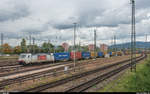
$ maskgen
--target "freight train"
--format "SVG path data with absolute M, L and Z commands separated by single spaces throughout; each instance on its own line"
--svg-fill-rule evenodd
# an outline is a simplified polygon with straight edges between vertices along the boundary
M 49 53 L 51 54 L 43 53 L 34 54 L 28 53 L 24 53 L 20 54 L 20 55 L 18 60 L 19 64 L 25 65 L 28 64 L 39 63 L 50 62 L 65 61 L 74 60 L 74 56 L 75 54 L 75 59 L 77 60 L 86 59 L 90 59 L 95 58 L 95 54 L 97 59 L 98 58 L 105 57 L 106 54 L 102 52 L 95 52 L 97 53 L 91 52 L 62 52 L 60 53 Z M 109 52 L 108 54 L 107 52 L 107 56 L 113 56 L 113 52 Z M 121 55 L 120 53 L 119 56 Z

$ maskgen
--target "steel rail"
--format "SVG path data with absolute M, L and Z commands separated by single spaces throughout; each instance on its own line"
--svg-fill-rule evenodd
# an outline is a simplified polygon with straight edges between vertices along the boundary
M 70 69 L 73 68 L 73 63 L 65 62 L 67 63 L 58 63 L 54 65 L 42 67 L 34 69 L 25 70 L 21 72 L 21 71 L 9 74 L 11 75 L 24 72 L 32 71 L 41 69 L 50 67 L 54 67 L 60 65 L 64 65 L 64 66 L 59 67 L 54 69 L 51 69 L 44 71 L 36 73 L 23 76 L 15 77 L 17 78 L 8 79 L 1 81 L 0 82 L 0 90 L 4 88 L 5 86 L 16 83 L 19 83 L 29 80 L 37 79 L 43 76 L 43 77 L 48 76 L 62 72 L 66 72 L 64 71 L 60 71 L 58 70 L 63 70 L 64 68 L 65 64 L 66 65 L 68 66 L 69 66 Z M 83 63 L 81 62 L 76 62 L 80 64 L 76 65 L 79 66 Z M 7 74 L 3 75 L 6 76 L 10 76 Z M 89 62 L 92 62 L 88 60 L 87 62 L 91 63 Z M 55 70 L 57 71 L 59 72 L 55 72 Z M 86 63 L 84 64 L 89 64 L 87 63 Z M 2 76 L 1 74 L 0 77 Z M 68 65 L 67 64 L 70 64 Z
M 82 92 L 97 84 L 115 75 L 123 70 L 128 68 L 129 66 L 130 68 L 130 63 L 129 63 L 125 65 L 111 71 L 97 77 L 89 81 L 79 85 L 68 90 L 65 92 Z M 145 56 L 141 58 L 140 58 L 137 60 L 135 61 L 137 62 L 144 59 L 145 57 Z
M 27 92 L 31 92 L 29 91 L 35 92 L 39 92 L 47 89 L 50 88 L 58 86 L 62 84 L 66 84 L 65 83 L 73 80 L 78 79 L 83 77 L 97 72 L 103 70 L 110 68 L 114 66 L 122 64 L 130 61 L 130 59 L 126 59 L 128 60 L 121 61 L 114 64 L 110 64 L 96 69 L 86 72 L 77 74 L 70 77 L 65 78 L 57 81 L 53 82 L 38 86 L 34 88 L 31 88 L 27 90 L 24 91 Z M 142 57 L 140 56 L 138 57 L 136 58 L 138 58 Z

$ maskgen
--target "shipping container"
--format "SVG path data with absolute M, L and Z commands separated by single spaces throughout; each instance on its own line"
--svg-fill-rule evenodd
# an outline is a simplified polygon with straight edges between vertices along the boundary
M 82 58 L 81 52 L 75 52 L 75 59 L 79 60 L 80 59 Z M 74 59 L 74 52 L 70 52 L 70 57 L 73 61 Z
M 112 56 L 115 56 L 116 53 L 114 52 L 112 52 Z
M 54 53 L 55 62 L 56 61 L 66 61 L 70 59 L 70 53 L 66 52 L 61 52 L 63 53 Z
M 130 53 L 130 51 L 125 51 L 124 53 L 125 55 L 129 55 Z
M 122 52 L 121 51 L 117 51 L 117 56 L 122 56 Z
M 110 56 L 110 54 L 105 54 L 105 58 L 109 58 Z
M 105 56 L 107 53 L 107 51 L 102 51 Z
M 90 52 L 82 52 L 82 58 L 85 59 L 89 59 L 91 55 L 90 56 Z
M 103 52 L 98 52 L 98 57 L 103 57 L 104 56 Z
M 109 55 L 112 56 L 112 52 L 109 52 Z
M 91 52 L 91 58 L 95 58 L 95 54 L 97 58 L 98 54 L 97 52 Z

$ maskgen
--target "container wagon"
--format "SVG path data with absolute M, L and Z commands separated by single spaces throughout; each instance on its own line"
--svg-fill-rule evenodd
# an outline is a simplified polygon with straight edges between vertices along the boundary
M 109 53 L 107 51 L 103 51 L 104 56 L 107 54 Z
M 63 53 L 54 53 L 54 57 L 55 61 L 66 61 L 70 60 L 70 53 L 66 52 L 61 52 Z
M 97 52 L 91 52 L 91 58 L 95 58 L 95 54 L 97 58 L 98 54 Z
M 112 52 L 109 52 L 109 55 L 112 56 Z
M 120 51 L 118 51 L 117 54 L 117 56 L 122 56 L 122 52 Z
M 103 52 L 98 52 L 98 57 L 104 57 L 104 56 Z
M 75 59 L 78 60 L 82 59 L 82 55 L 81 52 L 75 52 Z M 74 60 L 74 52 L 70 52 L 70 59 L 73 60 Z
M 91 57 L 90 52 L 82 52 L 82 58 L 85 59 L 89 59 Z
M 131 53 L 129 51 L 125 51 L 125 55 L 129 55 Z
M 112 56 L 115 56 L 117 54 L 114 52 L 112 52 Z
M 19 64 L 23 64 L 23 65 L 27 64 L 38 63 L 50 62 L 54 61 L 54 57 L 53 54 L 47 54 L 43 53 L 35 54 L 27 53 L 24 53 L 20 54 L 20 55 L 18 60 Z
M 103 57 L 108 58 L 110 57 L 110 54 L 104 54 L 106 55 Z

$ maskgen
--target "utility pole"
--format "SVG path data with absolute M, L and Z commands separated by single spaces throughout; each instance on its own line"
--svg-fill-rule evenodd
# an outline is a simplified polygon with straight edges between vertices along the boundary
M 79 40 L 79 51 L 81 51 L 81 44 Z
M 113 36 L 111 39 L 111 51 L 113 51 Z
M 48 47 L 49 51 L 48 51 L 50 54 L 50 47 Z M 50 44 L 50 40 L 48 40 L 48 44 Z
M 122 44 L 122 51 L 125 52 L 125 46 L 124 48 L 125 43 L 123 39 Z
M 147 56 L 147 47 L 145 45 L 145 53 Z M 145 38 L 146 36 L 145 42 L 147 45 L 147 33 L 146 35 Z
M 1 33 L 1 54 L 3 54 L 3 33 Z
M 133 70 L 133 68 L 136 73 L 136 52 L 135 54 L 136 50 L 136 38 L 135 25 L 135 1 L 133 0 L 131 0 L 132 8 L 132 15 L 131 24 L 132 22 L 131 27 L 131 73 Z
M 33 45 L 32 46 L 33 54 L 35 54 L 35 44 L 34 46 L 35 42 L 35 38 L 33 36 Z
M 114 35 L 114 46 L 115 56 L 117 56 L 117 52 L 116 43 L 116 35 Z
M 55 48 L 55 52 L 57 52 L 57 44 L 58 36 L 56 34 L 56 41 Z
M 29 42 L 30 40 L 29 45 L 29 51 L 31 54 L 31 48 L 32 50 L 31 45 L 31 34 L 29 37 Z
M 73 23 L 74 25 L 74 72 L 75 70 L 75 65 L 76 59 L 75 61 L 76 57 L 76 53 L 75 55 L 76 49 L 75 45 L 76 41 L 76 27 L 77 23 Z
M 96 61 L 96 29 L 94 29 L 94 57 Z

